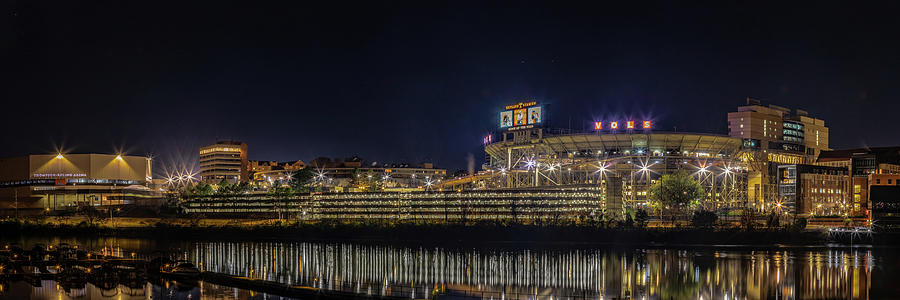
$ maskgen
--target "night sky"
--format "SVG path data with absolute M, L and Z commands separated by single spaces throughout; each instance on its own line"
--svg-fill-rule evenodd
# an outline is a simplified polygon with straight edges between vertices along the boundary
M 596 2 L 593 6 L 575 6 L 571 3 L 431 1 L 406 2 L 292 1 L 280 6 L 254 1 L 109 1 L 4 1 L 0 30 L 2 125 L 0 157 L 53 152 L 60 146 L 71 152 L 124 152 L 158 157 L 157 171 L 169 163 L 195 160 L 199 146 L 224 138 L 248 142 L 251 159 L 281 161 L 358 155 L 369 161 L 418 163 L 428 161 L 452 171 L 465 168 L 467 155 L 482 161 L 481 137 L 497 128 L 497 114 L 504 105 L 528 99 L 550 104 L 554 127 L 582 129 L 595 119 L 652 117 L 656 129 L 727 134 L 726 114 L 752 97 L 783 106 L 804 109 L 830 126 L 832 148 L 900 145 L 900 27 L 897 6 L 857 6 L 857 2 L 832 3 L 818 2 L 750 6 L 729 4 L 641 3 L 633 8 Z M 311 2 L 335 2 L 333 6 L 315 6 Z

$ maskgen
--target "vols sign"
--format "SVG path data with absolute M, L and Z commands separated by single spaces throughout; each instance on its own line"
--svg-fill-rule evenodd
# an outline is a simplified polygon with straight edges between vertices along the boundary
M 604 130 L 604 126 L 607 126 L 609 131 L 610 130 L 612 131 L 620 129 L 620 121 L 611 121 L 607 123 L 600 121 L 596 121 L 598 122 L 594 122 L 594 129 L 597 131 Z M 624 125 L 625 129 L 630 130 L 634 130 L 637 123 L 633 120 L 627 120 L 629 121 L 624 121 Z M 645 120 L 640 124 L 642 129 L 647 130 L 651 129 L 652 125 L 650 120 Z
M 504 111 L 500 112 L 499 119 L 499 124 L 501 129 L 511 130 L 533 128 L 543 123 L 543 112 L 542 107 L 536 102 L 532 101 L 530 102 L 520 102 L 516 104 L 506 106 Z

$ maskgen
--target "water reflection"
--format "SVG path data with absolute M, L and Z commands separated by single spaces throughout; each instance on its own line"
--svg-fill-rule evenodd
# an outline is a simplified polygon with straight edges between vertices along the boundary
M 209 243 L 196 243 L 186 255 L 205 270 L 328 289 L 370 294 L 425 298 L 431 298 L 437 295 L 468 295 L 491 298 L 575 297 L 598 298 L 678 299 L 840 298 L 867 299 L 873 264 L 871 250 L 785 251 L 729 251 L 649 249 L 627 250 L 581 249 L 566 251 L 535 251 L 531 250 L 497 251 L 457 250 L 438 248 L 411 248 L 352 244 L 223 242 Z
M 52 238 L 11 241 L 29 247 L 36 242 L 47 245 L 63 243 L 77 244 L 87 249 L 147 258 L 160 254 L 158 250 L 173 252 L 206 270 L 319 288 L 374 295 L 387 295 L 421 298 L 433 298 L 444 295 L 481 297 L 501 299 L 567 297 L 602 299 L 624 298 L 647 299 L 759 299 L 767 298 L 806 299 L 842 298 L 847 299 L 890 298 L 900 293 L 900 287 L 894 281 L 900 273 L 900 256 L 895 248 L 840 248 L 749 250 L 722 248 L 667 249 L 663 248 L 639 249 L 604 248 L 549 250 L 509 249 L 472 249 L 425 247 L 402 247 L 353 243 L 242 242 L 175 242 L 162 240 L 114 239 L 74 240 Z M 251 292 L 219 287 L 227 292 L 203 292 L 202 297 L 224 299 Z M 8 285 L 0 293 L 6 299 L 44 299 L 31 297 L 5 297 L 13 290 Z
M 70 299 L 89 299 L 93 300 L 112 299 L 118 300 L 141 299 L 170 299 L 174 300 L 203 299 L 243 299 L 290 300 L 282 297 L 206 283 L 202 283 L 198 286 L 182 286 L 170 281 L 160 285 L 148 283 L 142 287 L 132 288 L 122 285 L 109 289 L 104 289 L 89 283 L 82 287 L 70 288 L 64 287 L 51 280 L 43 280 L 38 286 L 34 286 L 24 281 L 15 281 L 0 285 L 0 299 L 4 300 L 9 299 L 55 300 Z

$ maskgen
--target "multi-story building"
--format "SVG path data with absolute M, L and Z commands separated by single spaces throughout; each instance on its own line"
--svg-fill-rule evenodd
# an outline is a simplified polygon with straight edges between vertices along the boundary
M 367 190 L 367 186 L 375 182 L 386 190 L 398 189 L 424 189 L 426 185 L 434 184 L 444 178 L 447 174 L 445 169 L 435 169 L 432 163 L 424 163 L 417 167 L 406 163 L 384 164 L 363 164 L 362 159 L 355 157 L 348 158 L 342 161 L 338 159 L 334 160 L 320 156 L 309 163 L 309 167 L 314 168 L 320 177 L 316 179 L 319 185 L 346 188 L 351 191 Z
M 250 161 L 250 176 L 254 184 L 265 187 L 270 186 L 274 183 L 287 183 L 292 177 L 293 173 L 306 167 L 306 164 L 301 160 L 291 162 L 263 161 Z
M 31 155 L 0 159 L 0 211 L 5 215 L 11 215 L 15 213 L 27 214 L 42 211 L 72 210 L 87 206 L 96 207 L 105 209 L 114 206 L 133 204 L 140 204 L 142 200 L 158 199 L 160 195 L 147 187 L 152 179 L 151 159 L 147 157 L 109 154 L 58 154 Z
M 871 219 L 874 226 L 880 228 L 900 228 L 900 174 L 873 174 L 868 174 L 868 181 L 870 184 L 867 192 L 868 198 L 868 202 L 871 206 Z
M 815 157 L 823 150 L 829 150 L 829 131 L 823 120 L 810 117 L 806 111 L 798 109 L 791 113 L 790 109 L 774 105 L 762 106 L 759 100 L 748 98 L 747 105 L 738 107 L 738 111 L 728 113 L 729 135 L 736 138 L 747 139 L 758 143 L 760 148 L 768 152 L 784 152 Z
M 755 203 L 759 203 L 762 208 L 772 204 L 778 191 L 775 185 L 777 167 L 781 165 L 794 164 L 813 164 L 820 152 L 829 150 L 829 131 L 823 120 L 810 117 L 806 111 L 797 109 L 792 113 L 790 109 L 774 105 L 763 106 L 759 100 L 748 98 L 747 105 L 738 107 L 738 112 L 728 112 L 729 136 L 742 139 L 746 152 L 745 156 L 750 163 L 751 169 L 748 179 L 748 198 Z
M 816 165 L 839 167 L 849 170 L 852 189 L 851 195 L 853 211 L 853 215 L 857 215 L 871 217 L 872 202 L 870 198 L 871 185 L 882 184 L 873 182 L 882 180 L 882 176 L 874 179 L 871 175 L 900 174 L 900 147 L 876 147 L 874 148 L 846 149 L 847 150 L 823 151 L 816 160 Z M 884 177 L 884 182 L 891 178 Z
M 200 181 L 209 184 L 219 183 L 223 180 L 229 183 L 249 182 L 249 165 L 247 153 L 248 149 L 247 144 L 237 141 L 220 141 L 215 144 L 200 148 L 200 157 L 199 161 L 200 167 L 199 173 Z
M 798 164 L 800 165 L 782 165 L 778 166 L 779 201 L 777 203 L 777 208 L 794 216 L 800 217 L 823 216 L 850 216 L 851 212 L 850 202 L 848 198 L 850 186 L 849 172 L 846 168 Z
M 276 170 L 283 170 L 296 171 L 305 168 L 306 164 L 301 160 L 285 162 L 269 161 L 254 161 L 250 160 L 249 163 L 250 168 L 250 172 L 264 172 Z

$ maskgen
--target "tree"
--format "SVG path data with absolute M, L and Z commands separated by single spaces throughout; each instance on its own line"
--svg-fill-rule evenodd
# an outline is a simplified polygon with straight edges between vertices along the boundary
M 675 216 L 680 214 L 694 201 L 698 200 L 704 194 L 704 190 L 698 181 L 685 171 L 681 170 L 671 174 L 664 175 L 653 184 L 649 188 L 651 202 L 662 212 L 668 213 L 674 222 Z
M 374 192 L 382 190 L 384 183 L 383 178 L 377 175 L 370 169 L 365 176 L 364 174 L 365 182 L 367 187 L 366 190 L 370 192 Z
M 635 221 L 635 225 L 639 228 L 644 228 L 646 227 L 649 216 L 646 210 L 640 208 L 635 211 L 635 215 L 634 219 Z
M 309 186 L 314 180 L 316 175 L 314 170 L 310 167 L 305 167 L 293 173 L 291 177 L 291 185 L 295 191 L 300 192 L 305 192 L 309 190 Z
M 87 217 L 88 224 L 93 225 L 94 225 L 95 221 L 99 220 L 103 218 L 104 214 L 100 213 L 94 206 L 88 205 L 84 205 L 79 208 L 79 213 L 84 216 Z
M 715 224 L 718 219 L 718 217 L 715 212 L 710 211 L 706 210 L 698 210 L 693 213 L 691 221 L 692 226 L 696 228 L 712 228 Z
M 215 191 L 215 194 L 220 195 L 226 195 L 231 193 L 231 185 L 223 178 L 217 185 L 217 187 Z
M 185 196 L 208 196 L 213 194 L 214 192 L 211 186 L 202 182 L 200 182 L 195 185 L 191 186 L 187 186 L 184 191 Z

